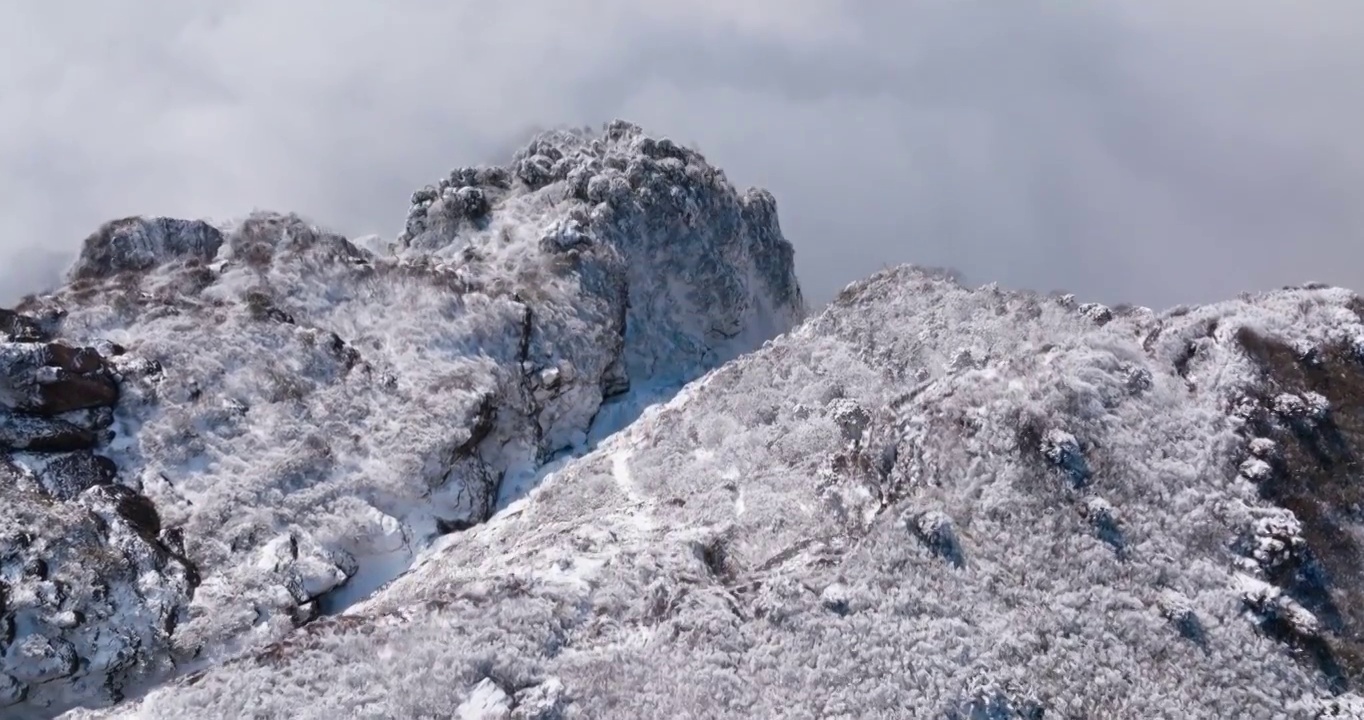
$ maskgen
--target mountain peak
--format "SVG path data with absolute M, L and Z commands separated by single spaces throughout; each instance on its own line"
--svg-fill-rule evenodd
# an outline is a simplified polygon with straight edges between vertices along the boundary
M 210 662 L 279 638 L 322 614 L 339 612 L 401 572 L 439 537 L 477 525 L 533 488 L 549 461 L 582 452 L 648 402 L 793 326 L 806 312 L 769 194 L 738 192 L 698 154 L 617 121 L 598 134 L 553 132 L 536 137 L 507 167 L 463 170 L 414 195 L 406 229 L 390 252 L 372 252 L 295 215 L 259 212 L 224 226 L 170 218 L 128 218 L 107 223 L 86 240 L 64 286 L 0 315 L 0 492 L 16 511 L 0 539 L 1 611 L 14 636 L 0 636 L 0 703 L 8 716 L 40 716 L 77 704 L 107 704 L 190 663 Z

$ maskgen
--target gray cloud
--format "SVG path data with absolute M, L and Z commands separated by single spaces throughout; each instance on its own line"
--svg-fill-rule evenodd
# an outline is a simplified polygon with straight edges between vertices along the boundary
M 292 209 L 349 234 L 397 233 L 410 191 L 459 164 L 499 160 L 534 126 L 595 123 L 620 115 L 700 148 L 738 184 L 766 185 L 776 193 L 807 292 L 816 303 L 881 265 L 905 262 L 954 266 L 974 280 L 1161 306 L 1316 279 L 1364 290 L 1364 83 L 1364 6 L 1352 0 L 1289 4 L 1267 0 L 1110 0 L 1092 3 L 841 0 L 657 0 L 526 0 L 510 3 L 421 0 L 222 0 L 210 4 L 147 0 L 136 5 L 90 4 L 75 14 L 58 4 L 12 3 L 0 6 L 0 303 L 53 282 L 80 240 L 104 219 L 140 212 L 224 219 L 258 208 Z

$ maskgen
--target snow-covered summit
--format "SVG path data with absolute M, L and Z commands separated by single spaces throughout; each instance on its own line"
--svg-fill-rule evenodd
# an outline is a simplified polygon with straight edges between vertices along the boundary
M 399 256 L 456 260 L 470 267 L 516 265 L 520 287 L 528 289 L 552 286 L 555 265 L 580 267 L 582 301 L 617 307 L 622 279 L 631 287 L 623 323 L 633 338 L 622 359 L 630 371 L 647 374 L 689 372 L 698 356 L 710 362 L 727 358 L 789 328 L 805 307 L 793 271 L 793 250 L 781 235 L 773 195 L 757 188 L 738 195 L 720 170 L 710 165 L 698 152 L 645 134 L 635 125 L 615 120 L 599 134 L 565 130 L 543 133 L 517 153 L 509 168 L 461 168 L 413 194 L 406 226 L 398 240 Z M 526 254 L 553 257 L 550 263 L 522 263 Z
M 682 383 L 792 327 L 806 312 L 770 194 L 737 191 L 699 155 L 617 121 L 598 134 L 554 132 L 538 137 L 505 168 L 466 169 L 415 195 L 405 230 L 391 253 L 374 253 L 293 215 L 258 213 L 225 227 L 169 218 L 131 218 L 110 222 L 88 238 L 63 287 L 0 313 L 0 642 L 0 716 L 42 718 L 76 704 L 105 705 L 187 670 L 278 639 L 327 612 L 340 612 L 396 575 L 433 539 L 477 525 L 528 489 L 536 468 L 556 455 L 589 445 L 604 402 Z
M 1359 455 L 1364 448 L 1364 300 L 1340 288 L 1296 288 L 1170 312 L 1079 304 L 1072 298 L 963 287 L 941 273 L 899 267 L 855 284 L 817 318 L 707 375 L 588 454 L 560 468 L 522 503 L 447 542 L 405 576 L 342 615 L 316 621 L 267 649 L 159 689 L 109 717 L 328 717 L 615 718 L 660 717 L 845 718 L 1093 718 L 1360 717 L 1363 675 Z

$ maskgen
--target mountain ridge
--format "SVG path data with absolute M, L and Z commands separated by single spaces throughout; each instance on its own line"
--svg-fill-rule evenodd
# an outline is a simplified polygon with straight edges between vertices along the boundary
M 1077 303 L 1072 297 L 964 287 L 942 272 L 901 266 L 854 284 L 828 308 L 754 352 L 717 368 L 584 457 L 557 472 L 509 513 L 454 537 L 434 556 L 345 615 L 315 623 L 264 652 L 156 691 L 140 707 L 158 717 L 259 712 L 300 716 L 530 718 L 655 716 L 1017 718 L 1056 717 L 1359 717 L 1355 555 L 1342 540 L 1355 530 L 1359 397 L 1350 391 L 1364 376 L 1364 302 L 1347 290 L 1309 286 L 1165 312 Z
M 740 193 L 698 154 L 616 121 L 595 134 L 558 132 L 541 135 L 505 168 L 460 169 L 413 196 L 406 233 L 391 253 L 376 254 L 295 216 L 258 212 L 225 227 L 169 218 L 129 218 L 108 223 L 87 239 L 62 289 L 27 299 L 1 320 L 17 329 L 0 347 L 0 440 L 6 440 L 6 491 L 29 498 L 29 514 L 11 518 L 17 537 L 4 545 L 8 623 L 0 679 L 10 714 L 45 716 L 72 704 L 114 702 L 162 679 L 267 642 L 346 604 L 394 576 L 437 537 L 483 522 L 549 459 L 587 443 L 603 407 L 677 385 L 793 324 L 806 311 L 769 193 Z M 85 535 L 59 534 L 85 518 L 84 507 L 101 520 Z M 127 557 L 145 558 L 134 572 L 114 573 Z M 51 668 L 35 675 L 24 670 L 49 655 Z M 91 575 L 108 574 L 114 587 L 90 582 Z M 110 544 L 126 528 L 129 547 Z
M 962 283 L 947 271 L 900 265 L 851 284 L 824 310 L 807 317 L 770 194 L 737 192 L 698 154 L 616 121 L 599 132 L 542 133 L 504 167 L 461 169 L 414 194 L 404 230 L 383 258 L 292 216 L 262 214 L 217 230 L 135 219 L 100 230 L 60 291 L 0 314 L 0 440 L 13 447 L 5 488 L 28 514 L 9 525 L 77 529 L 65 547 L 118 553 L 119 565 L 73 562 L 35 536 L 24 544 L 0 531 L 7 634 L 0 697 L 17 716 L 113 717 L 455 717 L 487 720 L 640 717 L 916 717 L 935 718 L 1364 717 L 1364 576 L 1359 561 L 1364 440 L 1364 300 L 1349 290 L 1310 285 L 1162 312 Z M 151 620 L 85 616 L 61 584 L 111 566 L 109 595 L 152 612 Z M 141 631 L 137 644 L 79 643 L 90 627 Z M 127 228 L 134 253 L 103 252 Z

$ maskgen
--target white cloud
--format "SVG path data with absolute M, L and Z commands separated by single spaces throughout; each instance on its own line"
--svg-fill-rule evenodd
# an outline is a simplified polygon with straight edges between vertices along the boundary
M 416 0 L 242 0 L 197 4 L 151 0 L 132 6 L 11 3 L 0 7 L 0 302 L 51 282 L 81 238 L 104 219 L 138 212 L 229 218 L 258 207 L 293 209 L 346 232 L 394 234 L 402 223 L 407 193 L 456 165 L 498 160 L 534 126 L 594 123 L 620 115 L 700 147 L 739 184 L 764 184 L 776 191 L 807 291 L 817 301 L 882 264 L 910 261 L 958 266 L 973 279 L 1160 305 L 1315 278 L 1364 289 L 1364 143 L 1357 139 L 1364 104 L 1364 6 L 1349 2 L 1117 0 L 1089 4 L 850 0 L 483 2 Z

